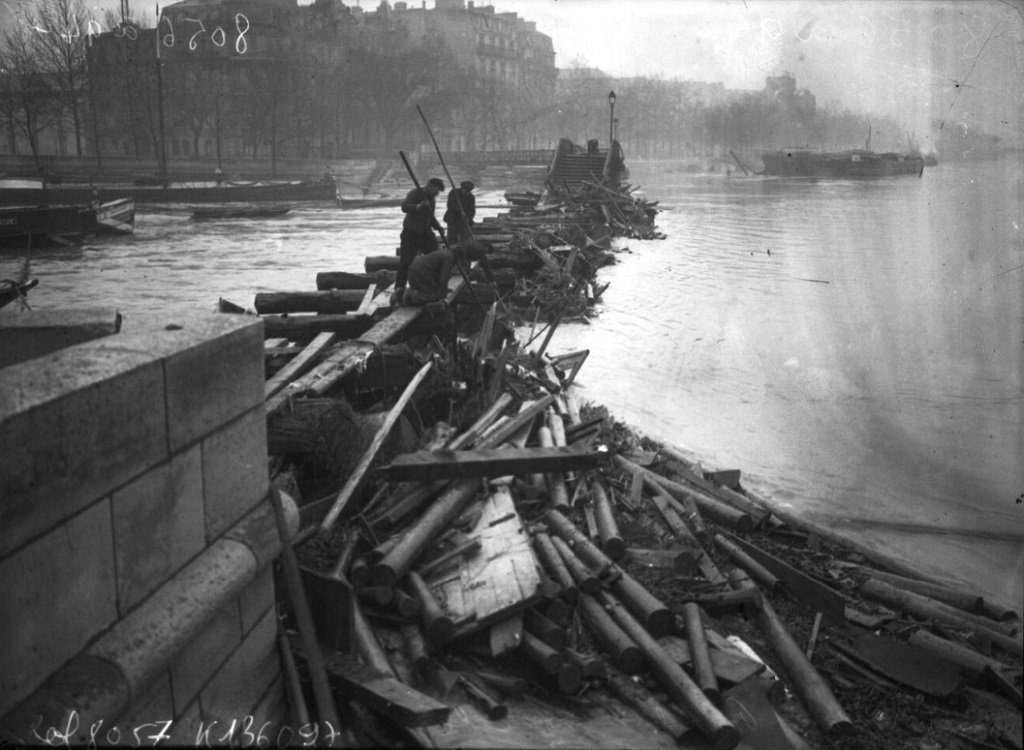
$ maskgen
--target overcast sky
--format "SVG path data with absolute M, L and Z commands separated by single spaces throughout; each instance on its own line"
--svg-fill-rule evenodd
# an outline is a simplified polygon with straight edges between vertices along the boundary
M 559 68 L 583 61 L 616 77 L 642 75 L 724 82 L 728 88 L 762 89 L 766 76 L 788 72 L 815 94 L 820 107 L 837 98 L 844 106 L 865 112 L 896 115 L 924 139 L 930 120 L 963 121 L 1020 143 L 1024 122 L 1024 1 L 1012 0 L 630 0 L 492 0 L 497 11 L 515 11 L 553 39 Z

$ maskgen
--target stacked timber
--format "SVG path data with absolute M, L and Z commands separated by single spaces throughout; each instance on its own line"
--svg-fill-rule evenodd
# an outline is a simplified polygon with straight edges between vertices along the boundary
M 556 206 L 524 207 L 475 225 L 476 236 L 494 243 L 495 285 L 484 285 L 475 271 L 452 279 L 445 304 L 394 308 L 388 303 L 397 258 L 368 259 L 365 273 L 319 273 L 315 292 L 262 295 L 255 306 L 267 323 L 267 412 L 272 486 L 292 492 L 300 503 L 303 532 L 289 544 L 288 611 L 281 648 L 307 667 L 286 674 L 293 711 L 311 713 L 302 696 L 313 693 L 317 721 L 344 716 L 351 745 L 478 745 L 500 728 L 504 746 L 537 746 L 529 726 L 566 727 L 562 745 L 624 746 L 644 731 L 644 746 L 875 749 L 932 746 L 1020 747 L 1021 644 L 1017 612 L 951 586 L 920 579 L 892 562 L 774 508 L 742 485 L 738 469 L 708 471 L 679 452 L 635 434 L 594 405 L 577 403 L 571 386 L 590 352 L 549 353 L 548 346 L 559 322 L 587 314 L 597 297 L 596 270 L 613 259 L 612 236 L 636 236 L 655 207 L 598 185 L 584 185 Z M 537 324 L 522 344 L 508 332 L 518 313 Z
M 541 710 L 568 727 L 566 705 L 585 722 L 642 722 L 653 745 L 703 747 L 910 747 L 914 737 L 1009 736 L 1019 711 L 1021 659 L 1017 614 L 946 586 L 899 575 L 815 528 L 784 517 L 742 486 L 738 470 L 707 471 L 677 451 L 633 434 L 596 406 L 577 403 L 571 385 L 587 354 L 550 355 L 545 348 L 494 336 L 497 302 L 473 334 L 434 311 L 400 307 L 378 322 L 358 341 L 335 340 L 324 349 L 276 340 L 272 346 L 311 352 L 298 379 L 268 386 L 268 415 L 332 415 L 324 399 L 345 399 L 350 423 L 376 413 L 376 433 L 354 442 L 347 475 L 331 488 L 298 489 L 304 531 L 294 543 L 310 617 L 287 620 L 291 631 L 313 628 L 314 640 L 294 632 L 283 642 L 307 665 L 308 682 L 322 672 L 355 744 L 445 745 L 501 727 L 506 741 Z M 284 451 L 272 460 L 275 485 L 287 476 L 296 455 Z M 390 347 L 395 378 L 382 377 L 369 365 Z M 273 443 L 299 450 L 305 443 L 292 433 Z M 516 746 L 534 746 L 525 732 Z M 331 708 L 316 706 L 321 720 Z

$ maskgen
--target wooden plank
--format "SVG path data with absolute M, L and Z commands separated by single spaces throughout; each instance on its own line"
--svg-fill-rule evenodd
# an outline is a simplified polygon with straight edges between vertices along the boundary
M 337 340 L 337 334 L 330 332 L 324 332 L 315 337 L 297 356 L 266 381 L 265 388 L 265 398 L 269 398 L 278 392 L 290 382 L 312 368 L 316 358 Z
M 469 536 L 481 540 L 481 551 L 472 558 L 461 562 L 459 575 L 433 584 L 433 593 L 455 622 L 466 621 L 464 625 L 456 628 L 455 639 L 471 634 L 522 611 L 539 599 L 540 575 L 529 537 L 517 512 L 509 489 L 505 486 L 497 486 L 484 502 L 481 516 Z
M 356 314 L 371 315 L 375 309 L 375 306 L 371 308 L 371 304 L 376 293 L 377 287 L 377 283 L 372 283 L 367 288 L 356 310 Z
M 314 368 L 300 378 L 292 382 L 289 388 L 279 392 L 267 401 L 267 413 L 272 414 L 281 408 L 291 396 L 302 394 L 322 395 L 347 375 L 363 364 L 368 357 L 380 346 L 392 339 L 420 316 L 423 309 L 419 307 L 404 307 L 394 311 L 363 334 L 359 341 L 352 341 L 343 343 Z
M 389 481 L 430 481 L 444 479 L 532 474 L 592 468 L 596 466 L 602 454 L 592 451 L 568 446 L 556 447 L 535 446 L 523 448 L 487 449 L 452 451 L 420 451 L 398 455 L 382 470 Z
M 447 721 L 451 711 L 450 707 L 402 683 L 393 676 L 367 666 L 353 657 L 345 654 L 336 653 L 327 660 L 326 668 L 333 684 L 339 692 L 366 703 L 371 708 L 404 726 L 418 727 L 442 724 Z
M 821 612 L 835 623 L 845 623 L 846 602 L 841 595 L 829 587 L 743 539 L 734 535 L 727 535 L 728 540 L 735 544 L 781 580 L 789 591 L 806 604 Z

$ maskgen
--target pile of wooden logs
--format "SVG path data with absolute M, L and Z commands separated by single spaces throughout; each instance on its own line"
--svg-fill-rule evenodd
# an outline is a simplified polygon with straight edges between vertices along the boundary
M 586 713 L 612 699 L 645 719 L 671 741 L 717 748 L 738 746 L 796 748 L 842 740 L 844 747 L 876 747 L 869 718 L 850 711 L 841 696 L 857 696 L 865 679 L 939 701 L 948 714 L 953 691 L 971 690 L 992 700 L 1019 698 L 1020 643 L 1014 614 L 950 592 L 828 556 L 833 578 L 811 574 L 767 550 L 823 550 L 821 538 L 779 518 L 765 503 L 742 489 L 736 471 L 705 472 L 668 447 L 617 441 L 601 411 L 578 407 L 569 387 L 582 358 L 559 358 L 506 343 L 500 352 L 489 350 L 483 336 L 468 343 L 474 359 L 500 362 L 501 372 L 481 384 L 488 397 L 454 423 L 439 421 L 423 434 L 416 449 L 397 454 L 370 474 L 354 471 L 347 485 L 318 509 L 304 508 L 307 531 L 298 550 L 331 686 L 362 710 L 356 732 L 382 733 L 381 718 L 403 727 L 415 744 L 443 744 L 453 705 L 462 707 L 457 721 L 515 722 L 526 701 L 555 705 L 564 699 Z M 427 361 L 409 382 L 391 414 L 410 404 L 433 363 Z M 362 478 L 374 489 L 360 498 L 352 491 Z
M 957 590 L 908 576 L 824 530 L 785 516 L 742 487 L 738 470 L 706 471 L 672 449 L 636 436 L 593 405 L 578 406 L 570 388 L 589 352 L 548 353 L 559 310 L 524 346 L 499 334 L 503 304 L 496 295 L 474 327 L 459 321 L 467 311 L 481 312 L 462 278 L 452 279 L 447 305 L 393 308 L 385 304 L 390 277 L 385 267 L 362 274 L 319 274 L 317 295 L 299 305 L 318 314 L 275 319 L 276 297 L 257 301 L 268 324 L 267 409 L 275 493 L 300 453 L 314 449 L 294 428 L 309 420 L 338 436 L 347 422 L 364 425 L 336 485 L 320 498 L 300 497 L 303 531 L 293 545 L 297 560 L 287 586 L 292 613 L 281 646 L 307 666 L 304 679 L 289 664 L 290 706 L 301 716 L 310 685 L 321 722 L 340 709 L 354 744 L 465 745 L 467 726 L 501 726 L 508 744 L 535 746 L 536 739 L 508 739 L 523 718 L 541 712 L 593 722 L 646 722 L 644 746 L 807 748 L 918 747 L 923 732 L 941 747 L 965 738 L 1020 748 L 1021 646 L 1017 613 Z M 480 225 L 510 235 L 496 254 L 526 257 L 555 279 L 593 277 L 574 274 L 598 243 L 577 223 L 536 220 L 528 214 Z M 368 420 L 360 404 L 382 400 L 385 408 Z M 561 242 L 576 231 L 587 237 L 582 246 Z M 331 409 L 330 399 L 345 400 L 351 409 Z M 613 732 L 603 744 L 622 747 Z

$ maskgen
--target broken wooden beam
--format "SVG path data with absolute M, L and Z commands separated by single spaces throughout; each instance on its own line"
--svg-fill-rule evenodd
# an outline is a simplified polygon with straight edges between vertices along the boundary
M 601 453 L 573 447 L 541 447 L 519 448 L 423 451 L 397 455 L 388 466 L 380 469 L 389 481 L 430 481 L 477 477 L 495 477 L 539 472 L 543 473 L 576 469 L 592 468 L 598 464 Z
M 443 724 L 449 719 L 451 708 L 401 682 L 391 674 L 366 665 L 347 655 L 338 653 L 328 659 L 326 667 L 334 686 L 340 693 L 361 701 L 384 716 L 404 726 L 419 727 Z

